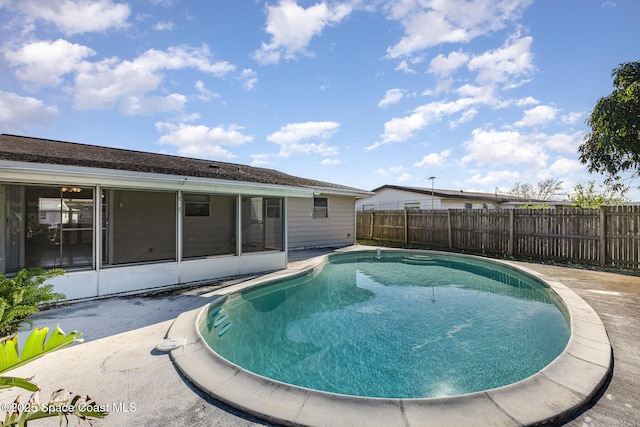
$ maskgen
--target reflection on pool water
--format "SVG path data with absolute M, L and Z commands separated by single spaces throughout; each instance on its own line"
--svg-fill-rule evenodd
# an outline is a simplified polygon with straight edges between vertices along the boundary
M 250 371 L 275 380 L 308 388 L 348 395 L 397 398 L 423 398 L 464 394 L 493 388 L 519 381 L 538 372 L 562 352 L 568 342 L 570 331 L 566 313 L 553 292 L 537 279 L 503 265 L 475 258 L 453 255 L 398 252 L 368 253 L 359 252 L 332 255 L 322 269 L 292 278 L 264 284 L 227 297 L 224 303 L 212 304 L 199 326 L 201 333 L 209 345 L 224 358 Z

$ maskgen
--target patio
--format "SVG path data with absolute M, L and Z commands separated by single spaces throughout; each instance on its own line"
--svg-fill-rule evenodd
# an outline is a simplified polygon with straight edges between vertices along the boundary
M 252 426 L 268 424 L 244 415 L 203 395 L 181 377 L 167 354 L 153 349 L 162 340 L 173 321 L 180 313 L 202 306 L 224 291 L 216 284 L 160 294 L 103 299 L 83 302 L 42 312 L 32 318 L 36 326 L 61 326 L 64 331 L 78 330 L 84 333 L 85 342 L 49 355 L 13 372 L 17 375 L 32 376 L 42 389 L 41 400 L 45 401 L 54 390 L 65 388 L 79 394 L 87 394 L 98 403 L 111 405 L 112 413 L 103 420 L 94 422 L 99 426 L 132 425 Z M 569 426 L 624 426 L 640 424 L 640 397 L 640 347 L 636 338 L 640 335 L 640 277 L 536 264 L 522 263 L 527 267 L 571 288 L 596 310 L 604 323 L 614 350 L 614 369 L 608 385 L 592 404 L 563 423 Z M 303 268 L 314 257 L 328 252 L 328 250 L 290 252 L 289 268 Z M 1 401 L 12 401 L 19 390 L 13 389 L 0 394 Z M 58 425 L 55 419 L 39 421 L 36 425 Z M 236 281 L 227 281 L 223 284 L 232 284 Z

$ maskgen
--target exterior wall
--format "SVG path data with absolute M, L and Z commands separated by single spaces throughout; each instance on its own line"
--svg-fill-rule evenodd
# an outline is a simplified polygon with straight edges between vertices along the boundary
M 419 203 L 419 209 L 432 209 L 432 199 L 431 195 L 420 194 L 412 192 L 393 189 L 383 189 L 370 198 L 360 199 L 355 203 L 358 211 L 366 210 L 370 207 L 376 210 L 398 210 L 404 209 L 406 203 Z M 433 199 L 433 209 L 443 209 L 442 204 L 442 199 L 436 195 Z
M 57 291 L 64 293 L 68 299 L 90 298 L 98 296 L 158 288 L 194 282 L 208 281 L 233 276 L 271 271 L 286 268 L 287 262 L 286 240 L 281 244 L 279 249 L 241 253 L 238 241 L 227 236 L 241 236 L 239 212 L 241 193 L 210 194 L 212 215 L 205 224 L 188 222 L 194 217 L 184 218 L 179 203 L 181 192 L 203 192 L 201 183 L 197 190 L 169 184 L 164 188 L 129 187 L 125 181 L 120 189 L 112 184 L 105 188 L 95 184 L 91 185 L 76 176 L 74 184 L 93 190 L 93 231 L 86 232 L 93 235 L 93 263 L 79 267 L 63 266 L 65 274 L 50 281 Z M 9 200 L 6 195 L 7 187 L 23 189 L 28 187 L 39 188 L 43 185 L 59 188 L 64 185 L 58 175 L 45 179 L 31 180 L 16 174 L 10 181 L 0 181 L 0 261 L 1 272 L 7 271 L 6 256 L 17 245 L 8 237 L 7 204 L 25 203 L 24 199 Z M 179 247 L 184 239 L 208 240 L 221 233 L 227 238 L 215 240 L 225 243 L 227 252 L 221 255 L 214 254 L 189 259 L 189 253 L 180 255 Z M 282 191 L 281 198 L 268 188 L 266 192 L 270 199 L 279 200 L 280 218 L 285 211 L 284 197 L 302 194 L 312 195 L 311 190 Z M 261 194 L 263 189 L 257 184 L 251 193 Z M 280 220 L 280 231 L 285 224 Z M 27 263 L 27 268 L 36 267 Z M 25 224 L 25 217 L 19 223 Z
M 47 197 L 45 189 L 52 188 L 60 195 L 78 186 L 82 195 L 92 193 L 90 220 L 87 224 L 88 250 L 69 252 L 70 258 L 51 258 L 66 271 L 65 275 L 52 279 L 50 283 L 70 300 L 212 280 L 244 274 L 253 274 L 287 268 L 288 241 L 295 248 L 348 245 L 355 243 L 355 197 L 364 193 L 346 191 L 340 194 L 322 194 L 328 201 L 328 218 L 312 218 L 314 196 L 319 190 L 310 188 L 184 177 L 84 167 L 15 162 L 2 160 L 0 166 L 0 272 L 14 272 L 23 266 L 34 267 L 25 257 L 26 188 L 44 187 L 40 199 Z M 263 220 L 263 241 L 269 245 L 252 251 L 242 249 L 243 231 L 243 203 L 244 199 L 266 202 L 255 221 Z M 183 196 L 194 193 L 210 195 L 211 218 L 184 215 Z M 210 239 L 226 246 L 219 251 L 210 245 Z M 14 228 L 21 232 L 15 236 L 23 243 L 18 245 L 12 236 Z M 90 260 L 80 265 L 75 262 L 81 255 Z M 276 245 L 277 235 L 283 235 L 282 243 Z M 16 258 L 19 262 L 9 265 L 7 260 Z M 7 219 L 17 217 L 16 225 Z M 77 236 L 76 228 L 70 227 Z
M 379 210 L 404 210 L 407 204 L 416 204 L 418 209 L 428 210 L 432 209 L 463 209 L 467 208 L 467 204 L 471 204 L 472 209 L 493 208 L 498 208 L 494 201 L 488 200 L 469 199 L 459 198 L 445 198 L 437 196 L 433 197 L 433 205 L 431 195 L 393 189 L 384 189 L 377 192 L 373 197 L 357 200 L 356 205 L 357 212 L 370 209 Z
M 354 196 L 320 195 L 328 198 L 328 218 L 313 218 L 313 198 L 288 198 L 288 243 L 289 249 L 298 249 L 314 247 L 347 246 L 355 243 L 355 221 Z
M 492 209 L 500 207 L 493 203 L 488 201 L 484 201 L 475 199 L 443 199 L 442 205 L 442 209 L 463 209 L 467 208 L 467 204 L 471 204 L 471 209 L 481 209 L 485 208 Z

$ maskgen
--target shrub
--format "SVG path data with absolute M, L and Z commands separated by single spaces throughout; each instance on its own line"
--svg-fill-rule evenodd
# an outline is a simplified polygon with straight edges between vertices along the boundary
M 59 425 L 66 421 L 65 425 L 69 425 L 69 417 L 76 417 L 79 426 L 81 421 L 88 421 L 91 426 L 91 420 L 103 418 L 108 415 L 105 405 L 98 405 L 90 397 L 74 394 L 65 389 L 55 391 L 48 402 L 43 403 L 39 401 L 39 387 L 28 378 L 6 376 L 5 373 L 12 370 L 46 354 L 68 346 L 76 342 L 82 342 L 81 333 L 74 331 L 69 334 L 65 334 L 58 325 L 48 338 L 49 328 L 45 327 L 34 329 L 27 339 L 21 354 L 18 349 L 18 334 L 0 339 L 0 390 L 16 387 L 33 392 L 27 403 L 21 403 L 21 396 L 17 397 L 13 403 L 4 403 L 0 409 L 0 413 L 4 411 L 4 418 L 0 418 L 0 427 L 12 426 L 25 427 L 30 421 L 51 417 L 59 417 Z
M 43 284 L 49 279 L 64 274 L 64 270 L 58 269 L 46 270 L 39 268 L 34 269 L 22 269 L 12 277 L 7 277 L 0 273 L 0 337 L 8 336 L 17 331 L 21 323 L 26 322 L 31 323 L 25 318 L 38 312 L 40 305 L 65 299 L 64 294 L 53 291 L 53 285 Z

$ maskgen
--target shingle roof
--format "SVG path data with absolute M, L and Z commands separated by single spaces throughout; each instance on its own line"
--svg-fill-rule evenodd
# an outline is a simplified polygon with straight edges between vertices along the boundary
M 446 198 L 461 198 L 475 200 L 491 200 L 497 203 L 516 202 L 520 202 L 524 203 L 531 202 L 543 202 L 543 201 L 516 196 L 500 194 L 475 192 L 471 192 L 460 190 L 455 190 L 433 189 L 433 194 L 435 196 Z M 373 190 L 374 193 L 384 189 L 391 189 L 416 193 L 421 194 L 431 195 L 432 191 L 430 188 L 389 185 L 384 185 Z
M 193 177 L 276 185 L 319 188 L 361 193 L 368 193 L 364 190 L 351 187 L 289 175 L 276 170 L 231 163 L 115 148 L 5 134 L 0 134 L 0 160 L 5 160 L 46 164 L 76 166 Z

